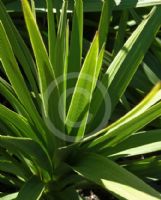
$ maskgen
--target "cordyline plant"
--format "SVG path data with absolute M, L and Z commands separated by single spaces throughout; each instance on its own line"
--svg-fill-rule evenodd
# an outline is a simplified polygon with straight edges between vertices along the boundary
M 155 177 L 150 172 L 151 168 L 157 169 L 161 166 L 159 157 L 153 157 L 132 163 L 128 162 L 123 164 L 117 162 L 118 158 L 137 156 L 161 150 L 160 138 L 161 140 L 160 130 L 136 132 L 161 115 L 161 83 L 157 84 L 147 96 L 135 107 L 115 122 L 107 125 L 109 119 L 115 108 L 130 82 L 161 25 L 161 7 L 159 6 L 153 8 L 128 39 L 122 48 L 116 55 L 106 72 L 100 76 L 105 47 L 105 43 L 113 5 L 108 1 L 104 1 L 98 30 L 82 63 L 83 21 L 83 0 L 75 0 L 72 29 L 70 34 L 67 16 L 68 1 L 64 1 L 62 6 L 57 29 L 53 8 L 52 1 L 47 1 L 48 37 L 48 51 L 46 48 L 36 21 L 34 10 L 31 9 L 27 0 L 22 0 L 22 8 L 33 52 L 29 50 L 8 15 L 1 0 L 0 3 L 0 55 L 1 63 L 0 92 L 7 101 L 7 106 L 2 102 L 0 106 L 0 191 L 1 199 L 6 200 L 16 199 L 21 200 L 53 199 L 60 200 L 72 200 L 84 199 L 78 194 L 78 189 L 95 187 L 98 185 L 107 190 L 119 199 L 136 200 L 140 199 L 153 200 L 161 199 L 161 195 L 144 181 L 148 177 Z M 105 117 L 101 114 L 104 110 Z

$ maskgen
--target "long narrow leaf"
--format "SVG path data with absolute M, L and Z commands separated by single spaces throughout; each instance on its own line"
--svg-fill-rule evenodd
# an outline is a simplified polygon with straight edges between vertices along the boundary
M 98 29 L 99 35 L 99 48 L 101 49 L 103 44 L 106 43 L 107 36 L 109 29 L 109 25 L 111 17 L 112 11 L 112 1 L 105 0 L 103 3 L 102 12 L 101 11 L 101 16 Z
M 133 200 L 143 199 L 152 200 L 159 200 L 161 197 L 161 195 L 156 191 L 140 179 L 118 165 L 108 159 L 103 157 L 96 154 L 84 154 L 86 155 L 81 155 L 75 164 L 71 165 L 74 170 L 79 174 L 84 177 L 92 181 L 108 190 L 117 195 L 123 198 Z
M 154 152 L 159 151 L 161 150 L 161 131 L 160 129 L 158 130 L 152 130 L 136 133 L 131 136 L 124 141 L 113 148 L 104 149 L 101 153 L 102 154 L 107 156 L 118 157 L 134 156 L 137 155 L 146 154 Z
M 3 5 L 2 1 L 0 1 L 0 19 L 2 22 L 9 39 L 13 50 L 15 55 L 22 67 L 26 75 L 26 78 L 29 80 L 30 86 L 33 90 L 34 91 L 36 96 L 38 95 L 38 90 L 37 85 L 35 80 L 37 79 L 36 74 L 36 68 L 32 57 L 28 49 L 19 33 L 11 20 L 10 16 L 7 13 L 4 6 Z
M 59 88 L 60 94 L 62 95 L 61 108 L 61 112 L 60 114 L 62 119 L 63 125 L 64 125 L 65 121 L 66 112 L 65 114 L 66 101 L 66 83 L 67 69 L 67 65 L 66 60 L 68 57 L 66 53 L 67 53 L 66 40 L 66 36 L 67 18 L 67 13 L 68 1 L 63 1 L 62 7 L 62 11 L 60 16 L 58 28 L 56 44 L 55 48 L 54 67 L 55 74 L 56 78 L 60 78 L 61 76 L 61 80 L 58 86 Z M 63 129 L 62 129 L 64 132 L 64 126 Z
M 0 104 L 0 118 L 3 122 L 3 120 L 8 122 L 12 124 L 16 127 L 17 127 L 18 130 L 20 130 L 20 134 L 22 134 L 21 136 L 30 138 L 35 140 L 40 141 L 42 142 L 43 140 L 37 137 L 41 137 L 41 135 L 36 135 L 36 134 L 27 120 L 27 119 L 20 115 L 15 112 L 12 111 L 6 107 Z
M 138 27 L 127 41 L 124 46 L 119 52 L 115 58 L 106 72 L 102 80 L 103 84 L 107 87 L 107 91 L 111 99 L 112 105 L 112 109 L 114 109 L 120 98 L 123 94 L 140 64 L 142 60 L 156 33 L 160 26 L 161 11 L 161 7 L 159 5 L 158 7 L 153 9 L 150 14 Z M 103 99 L 104 97 L 99 95 L 99 91 L 96 91 L 94 97 L 95 100 L 91 106 L 92 108 L 91 112 L 95 117 L 97 113 L 103 104 Z
M 60 129 L 64 126 L 60 119 L 58 114 L 59 92 L 54 70 L 47 53 L 47 51 L 40 32 L 37 24 L 33 15 L 29 4 L 27 0 L 23 0 L 22 3 L 23 11 L 26 23 L 30 38 L 31 43 L 36 61 L 38 71 L 39 83 L 42 101 L 42 106 L 43 116 L 46 121 L 51 121 L 56 127 L 56 128 Z M 49 133 L 45 135 L 48 139 L 48 147 L 50 150 L 52 155 L 55 147 L 50 141 L 54 142 L 55 138 L 54 134 L 52 134 L 47 130 L 45 131 Z M 53 88 L 53 91 L 49 92 L 49 87 L 55 84 L 55 88 Z
M 96 34 L 96 35 L 89 51 L 84 62 L 82 69 L 78 78 L 78 79 L 74 92 L 69 109 L 67 117 L 66 122 L 68 133 L 69 135 L 73 135 L 73 133 L 77 138 L 75 139 L 81 139 L 84 134 L 86 123 L 87 125 L 87 120 L 88 116 L 89 106 L 94 88 L 96 80 L 97 80 L 98 73 L 96 74 L 97 61 L 98 57 L 99 46 L 98 39 L 98 34 Z M 76 122 L 78 122 L 79 126 L 76 125 Z M 74 134 L 76 133 L 78 134 L 76 135 Z M 75 127 L 75 132 L 74 130 Z
M 77 72 L 79 72 L 81 68 L 82 51 L 82 47 L 83 31 L 83 4 L 82 0 L 76 0 L 75 3 L 75 8 L 74 12 L 73 21 L 71 37 L 70 48 L 69 53 L 70 51 L 69 56 L 68 73 Z M 74 86 L 75 84 L 71 85 Z M 74 60 L 73 58 L 74 56 Z
M 18 194 L 17 192 L 15 193 L 9 194 L 2 197 L 1 196 L 1 200 L 12 200 L 16 199 L 16 198 Z
M 47 14 L 48 20 L 48 39 L 49 53 L 49 57 L 52 65 L 54 66 L 54 61 L 55 63 L 54 59 L 55 51 L 56 39 L 55 20 L 53 12 L 54 1 L 52 0 L 50 1 L 46 0 L 46 2 L 48 10 Z
M 19 99 L 26 109 L 26 110 L 32 119 L 38 127 L 42 130 L 42 126 L 40 122 L 41 120 L 37 110 L 34 104 L 28 89 L 26 85 L 23 77 L 21 73 L 18 65 L 13 53 L 12 48 L 10 44 L 2 23 L 0 23 L 0 57 L 5 71 L 11 83 L 13 88 Z M 3 50 L 6 49 L 6 51 Z
M 50 84 L 53 79 L 54 81 L 54 72 L 50 63 L 49 60 L 46 49 L 44 44 L 40 33 L 34 17 L 32 13 L 31 9 L 27 0 L 23 0 L 22 3 L 23 10 L 25 19 L 29 34 L 32 46 L 36 60 L 39 76 L 39 81 L 42 98 L 44 111 L 47 116 L 48 114 L 48 109 L 47 109 L 44 95 Z
M 0 146 L 1 146 L 8 149 L 13 153 L 15 154 L 20 153 L 24 155 L 26 157 L 37 163 L 38 166 L 45 170 L 52 175 L 52 166 L 51 161 L 48 156 L 48 155 L 41 147 L 38 143 L 30 139 L 26 138 L 15 137 L 5 136 L 0 136 Z
M 21 114 L 29 119 L 30 119 L 25 109 L 18 99 L 17 100 L 16 95 L 13 90 L 10 84 L 7 83 L 4 79 L 0 78 L 0 92 L 8 101 L 13 107 L 17 112 L 21 113 Z
M 19 193 L 16 199 L 19 200 L 38 200 L 40 199 L 45 188 L 45 184 L 43 182 L 42 183 L 40 179 L 36 177 L 32 177 L 22 188 Z

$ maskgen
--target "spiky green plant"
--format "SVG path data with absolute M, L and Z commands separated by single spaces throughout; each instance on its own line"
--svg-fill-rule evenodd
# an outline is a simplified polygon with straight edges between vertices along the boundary
M 105 44 L 113 4 L 108 1 L 104 1 L 98 30 L 91 44 L 87 54 L 82 61 L 83 23 L 83 0 L 75 0 L 72 29 L 70 34 L 67 16 L 68 2 L 64 0 L 57 27 L 53 9 L 52 1 L 46 1 L 48 10 L 47 14 L 48 24 L 48 51 L 43 40 L 36 21 L 34 9 L 32 11 L 27 0 L 22 0 L 22 8 L 31 44 L 32 52 L 26 45 L 8 15 L 1 0 L 0 3 L 0 51 L 1 67 L 0 92 L 7 101 L 7 106 L 2 102 L 0 106 L 0 126 L 1 130 L 0 139 L 0 167 L 1 199 L 6 200 L 14 199 L 23 200 L 49 199 L 64 200 L 72 200 L 84 199 L 78 195 L 78 189 L 99 185 L 110 192 L 119 199 L 136 200 L 140 199 L 153 200 L 161 199 L 161 195 L 145 182 L 146 178 L 158 178 L 157 174 L 160 166 L 160 157 L 152 157 L 139 161 L 133 157 L 161 150 L 160 139 L 160 130 L 152 130 L 137 132 L 146 125 L 161 115 L 161 83 L 157 84 L 152 90 L 139 104 L 118 120 L 108 125 L 108 121 L 142 61 L 161 24 L 161 6 L 154 7 L 131 35 L 121 49 L 115 44 L 114 57 L 106 72 L 102 74 L 101 69 L 104 55 L 106 55 Z M 131 156 L 133 160 L 121 163 L 117 159 Z M 105 114 L 105 119 L 102 114 L 103 110 Z M 152 172 L 153 167 L 157 172 Z

